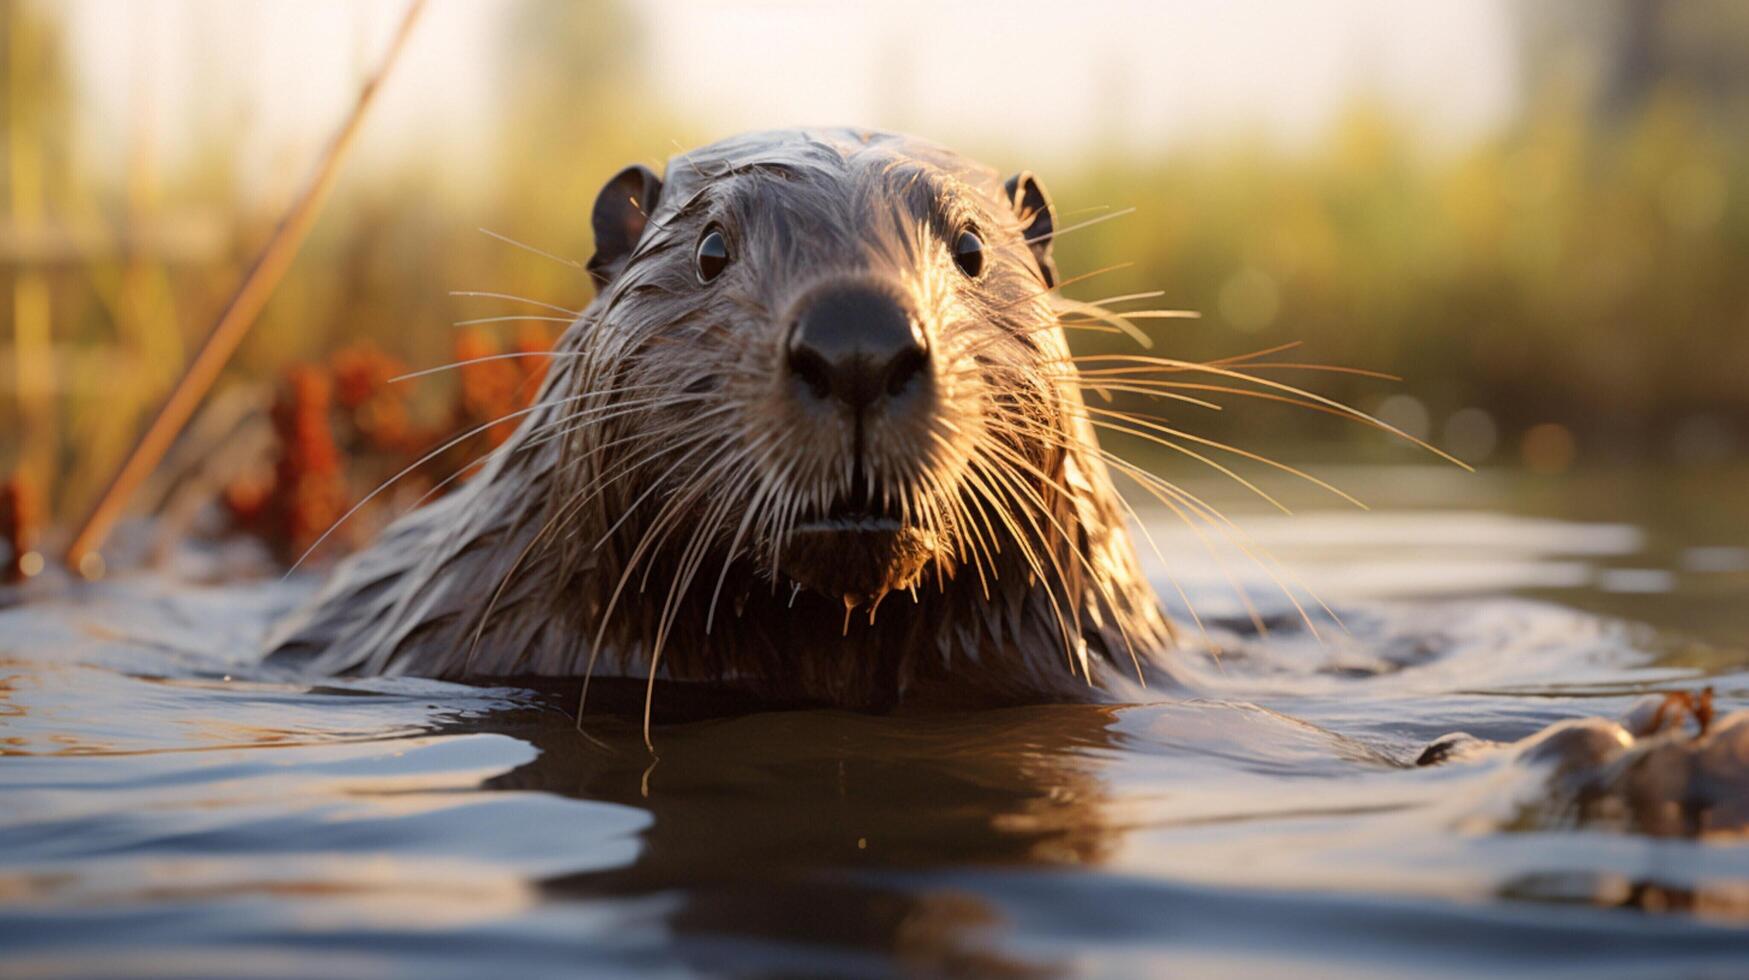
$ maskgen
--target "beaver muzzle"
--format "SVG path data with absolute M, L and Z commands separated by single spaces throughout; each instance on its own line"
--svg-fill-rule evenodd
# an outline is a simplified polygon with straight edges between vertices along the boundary
M 861 454 L 865 427 L 891 421 L 901 404 L 915 406 L 914 391 L 928 383 L 931 350 L 904 291 L 889 283 L 863 278 L 824 281 L 796 300 L 789 322 L 785 362 L 797 398 L 832 423 L 855 426 L 854 453 Z M 823 512 L 803 515 L 785 539 L 780 565 L 784 573 L 806 588 L 853 602 L 876 600 L 888 591 L 914 585 L 935 546 L 934 534 L 906 522 L 893 496 L 867 480 L 860 459 L 850 489 Z

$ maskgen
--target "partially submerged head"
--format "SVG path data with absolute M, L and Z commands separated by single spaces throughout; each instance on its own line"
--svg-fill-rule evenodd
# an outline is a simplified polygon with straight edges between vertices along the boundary
M 1274 504 L 1275 499 L 1216 456 L 1221 452 L 1274 468 L 1353 500 L 1314 475 L 1114 403 L 1110 395 L 1143 396 L 1211 410 L 1216 396 L 1261 400 L 1336 415 L 1409 437 L 1359 410 L 1269 376 L 1276 370 L 1354 370 L 1263 359 L 1285 346 L 1207 362 L 1113 353 L 1069 354 L 1064 327 L 1113 328 L 1146 339 L 1130 320 L 1185 311 L 1116 309 L 1059 296 L 1050 247 L 1063 232 L 1041 185 L 1024 171 L 1007 178 L 934 145 L 896 135 L 834 130 L 754 133 L 675 157 L 664 176 L 634 165 L 607 182 L 591 215 L 598 249 L 588 266 L 599 292 L 554 349 L 540 400 L 521 412 L 518 429 L 459 493 L 395 522 L 376 546 L 348 563 L 300 620 L 287 625 L 282 652 L 323 651 L 324 663 L 448 676 L 588 676 L 600 661 L 649 680 L 733 680 L 758 698 L 875 709 L 910 702 L 995 703 L 1097 696 L 1119 674 L 1170 676 L 1173 633 L 1140 569 L 1112 474 L 1122 475 L 1188 525 L 1220 565 L 1208 538 L 1221 537 L 1279 584 L 1271 559 L 1202 499 L 1099 446 L 1096 429 L 1145 440 L 1215 469 Z M 1236 580 L 1238 597 L 1261 632 L 1264 622 Z M 1301 601 L 1282 583 L 1285 599 L 1316 630 Z M 883 597 L 910 594 L 879 618 Z
M 602 422 L 578 433 L 568 450 L 594 481 L 619 478 L 600 495 L 611 507 L 641 508 L 643 529 L 683 523 L 679 541 L 699 556 L 679 566 L 744 561 L 773 579 L 857 605 L 1025 547 L 1012 539 L 1048 536 L 1049 497 L 1070 434 L 1064 418 L 1066 351 L 1051 302 L 1053 210 L 1041 185 L 1027 172 L 1007 178 L 930 143 L 886 134 L 835 130 L 762 133 L 732 138 L 673 159 L 664 178 L 639 165 L 623 171 L 604 187 L 593 214 L 598 250 L 588 266 L 601 291 L 582 343 L 576 389 Z
M 1050 251 L 1056 220 L 1043 187 L 1026 172 L 1007 177 L 921 140 L 834 129 L 761 133 L 733 138 L 673 159 L 664 175 L 632 166 L 609 181 L 593 208 L 596 252 L 588 267 L 599 292 L 554 349 L 542 393 L 513 434 L 462 490 L 395 523 L 372 549 L 350 561 L 304 615 L 284 628 L 283 654 L 323 650 L 324 663 L 446 676 L 589 676 L 598 663 L 651 680 L 734 681 L 759 698 L 876 708 L 909 702 L 1010 703 L 1096 692 L 1095 670 L 1121 662 L 1126 673 L 1169 644 L 1169 630 L 1139 569 L 1064 339 Z

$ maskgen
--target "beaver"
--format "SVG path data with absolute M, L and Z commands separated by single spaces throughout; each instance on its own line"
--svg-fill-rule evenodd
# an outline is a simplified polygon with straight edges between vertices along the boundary
M 1043 184 L 1029 171 L 1007 176 L 925 140 L 883 132 L 807 129 L 741 134 L 673 158 L 665 175 L 634 165 L 609 179 L 592 208 L 595 252 L 586 265 L 597 295 L 557 341 L 541 391 L 512 436 L 461 489 L 392 523 L 373 545 L 343 562 L 314 600 L 280 628 L 272 658 L 319 670 L 472 678 L 588 678 L 591 674 L 710 683 L 756 698 L 878 712 L 903 704 L 987 705 L 1115 697 L 1126 685 L 1170 678 L 1175 632 L 1143 575 L 1066 346 L 1052 247 L 1058 218 Z

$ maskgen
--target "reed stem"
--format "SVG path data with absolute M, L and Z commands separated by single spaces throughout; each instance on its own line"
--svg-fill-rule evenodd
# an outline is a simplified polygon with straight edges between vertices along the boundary
M 103 565 L 96 556 L 135 489 L 155 468 L 211 388 L 300 249 L 338 175 L 340 165 L 358 133 L 365 114 L 398 59 L 426 1 L 412 0 L 374 73 L 363 85 L 354 106 L 323 152 L 308 184 L 290 205 L 199 349 L 128 456 L 110 479 L 66 551 L 67 565 L 89 576 Z

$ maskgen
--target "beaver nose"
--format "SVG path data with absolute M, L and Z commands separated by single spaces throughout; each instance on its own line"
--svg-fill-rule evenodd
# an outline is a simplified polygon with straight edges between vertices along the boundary
M 791 325 L 787 347 L 787 364 L 792 374 L 804 382 L 818 398 L 835 398 L 859 413 L 881 395 L 899 395 L 928 366 L 929 349 L 920 326 L 905 305 L 886 292 L 873 286 L 856 284 L 831 288 L 809 297 Z

